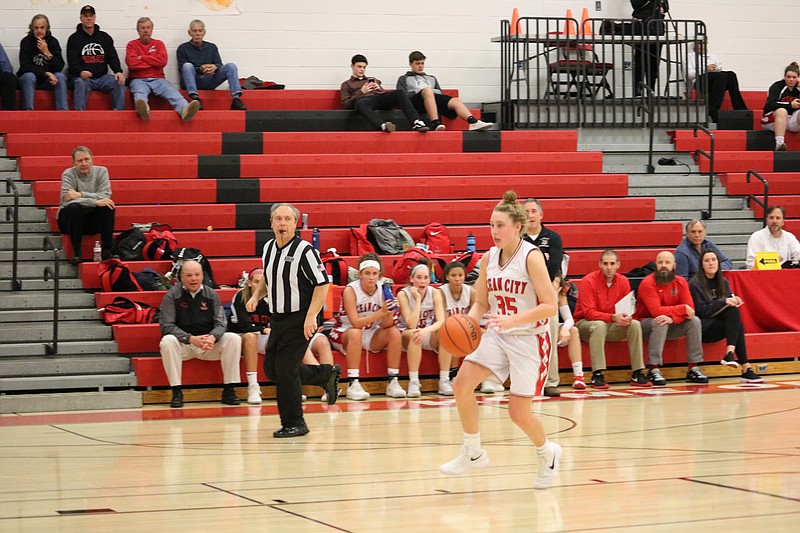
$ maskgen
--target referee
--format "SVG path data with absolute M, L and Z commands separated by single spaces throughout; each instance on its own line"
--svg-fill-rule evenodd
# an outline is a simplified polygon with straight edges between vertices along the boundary
M 317 316 L 323 307 L 329 286 L 328 276 L 318 254 L 311 244 L 294 235 L 300 215 L 300 211 L 289 203 L 275 203 L 270 210 L 270 223 L 275 237 L 265 244 L 262 256 L 264 275 L 245 307 L 252 313 L 261 299 L 267 297 L 271 329 L 266 351 L 264 367 L 267 377 L 276 384 L 277 403 L 282 427 L 272 434 L 276 438 L 305 436 L 309 430 L 304 420 L 301 403 L 302 384 L 323 386 L 328 396 L 328 404 L 334 404 L 338 396 L 338 381 L 341 371 L 340 365 L 305 365 L 301 363 L 310 339 L 317 330 Z

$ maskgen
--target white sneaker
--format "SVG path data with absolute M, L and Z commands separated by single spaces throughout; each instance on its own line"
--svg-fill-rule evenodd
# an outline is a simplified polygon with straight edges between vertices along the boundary
M 399 383 L 398 378 L 394 377 L 388 383 L 386 391 L 386 395 L 393 398 L 406 398 L 407 395 L 406 392 Z
M 411 380 L 409 381 L 407 397 L 412 398 L 421 397 L 421 384 L 419 380 Z
M 247 404 L 261 404 L 262 402 L 261 390 L 259 384 L 248 384 L 248 389 Z
M 550 487 L 553 483 L 558 472 L 563 451 L 559 445 L 549 441 L 544 454 L 539 455 L 538 464 L 538 473 L 533 485 L 535 489 L 545 489 Z
M 327 393 L 323 393 L 323 394 L 320 399 L 321 402 L 327 402 L 328 397 Z
M 481 384 L 480 391 L 483 393 L 490 393 L 503 392 L 505 389 L 503 385 L 491 379 L 486 379 Z
M 477 122 L 473 124 L 469 124 L 469 131 L 484 131 L 493 128 L 493 123 L 481 121 L 482 120 L 477 120 Z
M 301 402 L 306 402 L 307 400 L 307 396 L 303 394 L 302 396 L 301 394 Z
M 346 396 L 348 399 L 356 401 L 362 401 L 367 400 L 370 396 L 370 394 L 364 390 L 358 380 L 354 380 L 349 383 Z
M 450 380 L 447 378 L 445 379 L 439 379 L 438 394 L 445 396 L 454 396 L 452 385 Z
M 487 452 L 481 448 L 479 456 L 472 458 L 469 453 L 466 446 L 462 446 L 462 452 L 458 457 L 451 461 L 440 466 L 440 472 L 447 475 L 459 475 L 463 474 L 472 468 L 485 468 L 489 466 L 489 460 Z

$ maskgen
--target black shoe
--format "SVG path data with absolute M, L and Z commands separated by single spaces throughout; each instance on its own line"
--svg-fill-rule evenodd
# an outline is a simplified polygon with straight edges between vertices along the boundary
M 243 111 L 247 109 L 246 107 L 239 97 L 233 97 L 231 102 L 231 106 L 230 109 L 233 110 L 239 110 Z
M 172 389 L 172 398 L 170 404 L 170 408 L 179 408 L 183 407 L 184 403 L 183 396 L 181 388 L 177 387 Z
M 287 438 L 298 437 L 303 436 L 309 433 L 308 427 L 304 425 L 305 426 L 299 426 L 283 427 L 280 429 L 273 432 L 273 438 Z
M 647 377 L 650 382 L 655 386 L 666 386 L 667 382 L 659 368 L 653 368 L 648 372 Z
M 202 99 L 197 95 L 190 95 L 190 101 L 197 101 L 199 104 L 199 109 L 197 110 L 204 110 L 204 107 Z
M 327 382 L 324 387 L 327 395 L 327 404 L 332 405 L 336 403 L 339 393 L 339 387 L 338 387 L 340 375 L 342 370 L 339 364 L 333 364 Z
M 545 386 L 543 392 L 544 396 L 549 397 L 560 397 L 560 392 L 557 387 L 553 387 Z
M 643 387 L 652 387 L 653 385 L 650 381 L 644 374 L 641 370 L 637 370 L 633 372 L 631 377 L 630 384 L 634 386 Z
M 80 256 L 76 255 L 70 259 L 70 264 L 74 266 L 75 266 L 79 265 L 82 261 L 82 259 Z
M 752 368 L 748 368 L 746 371 L 741 374 L 740 382 L 744 383 L 762 383 L 765 381 L 753 371 Z
M 697 365 L 688 370 L 686 378 L 687 382 L 704 384 L 708 384 L 708 379 Z
M 605 381 L 602 371 L 598 370 L 593 372 L 590 384 L 589 384 L 591 388 L 598 389 L 602 389 L 604 390 L 609 388 L 609 385 Z
M 221 401 L 223 404 L 230 405 L 239 405 L 240 401 L 235 392 L 233 386 L 226 386 L 223 390 Z
M 730 366 L 734 368 L 737 368 L 741 365 L 736 361 L 734 352 L 730 351 L 725 355 L 720 362 L 723 365 Z

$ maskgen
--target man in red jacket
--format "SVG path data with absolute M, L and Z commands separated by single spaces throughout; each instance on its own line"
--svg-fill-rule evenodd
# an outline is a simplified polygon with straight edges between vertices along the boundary
M 696 317 L 690 290 L 685 279 L 676 275 L 676 264 L 674 255 L 670 252 L 665 251 L 658 253 L 656 261 L 657 270 L 643 279 L 638 290 L 638 302 L 635 317 L 641 320 L 643 332 L 648 341 L 648 377 L 653 384 L 663 386 L 666 382 L 658 367 L 662 364 L 663 349 L 666 339 L 685 337 L 689 365 L 686 380 L 695 383 L 708 383 L 708 379 L 703 373 L 697 364 L 703 360 L 701 337 L 701 320 Z
M 618 273 L 620 263 L 617 252 L 609 249 L 601 253 L 598 270 L 587 275 L 581 280 L 575 316 L 581 340 L 589 343 L 592 367 L 593 372 L 590 387 L 598 389 L 608 389 L 602 372 L 606 367 L 605 342 L 627 340 L 632 370 L 630 385 L 648 387 L 653 386 L 644 373 L 643 351 L 641 322 L 632 318 L 632 314 L 616 313 L 615 304 L 632 292 L 628 279 Z
M 130 89 L 133 97 L 137 115 L 143 120 L 149 120 L 150 112 L 148 97 L 151 93 L 168 101 L 185 123 L 196 114 L 200 107 L 200 101 L 187 102 L 178 91 L 165 79 L 164 70 L 168 60 L 166 49 L 163 42 L 152 38 L 153 23 L 149 17 L 141 17 L 137 22 L 137 31 L 140 38 L 128 42 L 126 49 L 126 62 L 129 69 Z

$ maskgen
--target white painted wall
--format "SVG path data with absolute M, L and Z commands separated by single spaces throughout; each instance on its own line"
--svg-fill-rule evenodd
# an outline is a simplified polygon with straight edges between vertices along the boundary
M 457 87 L 467 102 L 493 101 L 499 98 L 499 46 L 489 41 L 499 33 L 500 19 L 509 19 L 515 6 L 522 16 L 563 16 L 568 7 L 578 19 L 583 7 L 589 7 L 591 16 L 622 18 L 631 15 L 629 0 L 602 0 L 602 12 L 594 12 L 594 1 L 546 0 L 408 0 L 391 2 L 378 0 L 235 0 L 240 14 L 222 15 L 212 13 L 198 0 L 88 0 L 98 10 L 97 23 L 114 38 L 120 55 L 124 55 L 125 44 L 136 37 L 135 20 L 145 14 L 155 21 L 154 37 L 163 40 L 172 54 L 167 77 L 177 83 L 174 49 L 188 38 L 186 31 L 190 19 L 201 18 L 207 23 L 207 39 L 219 45 L 224 61 L 237 62 L 242 76 L 254 74 L 264 79 L 286 84 L 288 88 L 337 88 L 349 75 L 349 59 L 356 52 L 364 53 L 371 62 L 370 73 L 389 86 L 407 69 L 407 54 L 419 48 L 428 56 L 427 71 L 437 76 L 444 87 Z M 671 15 L 677 19 L 702 19 L 708 24 L 710 47 L 722 60 L 725 68 L 736 71 L 744 90 L 763 90 L 782 76 L 784 66 L 800 57 L 796 35 L 800 6 L 799 0 L 671 0 Z M 33 14 L 43 12 L 50 18 L 53 32 L 63 46 L 79 21 L 79 9 L 87 0 L 1 0 L 0 41 L 17 66 L 19 40 L 24 36 Z

